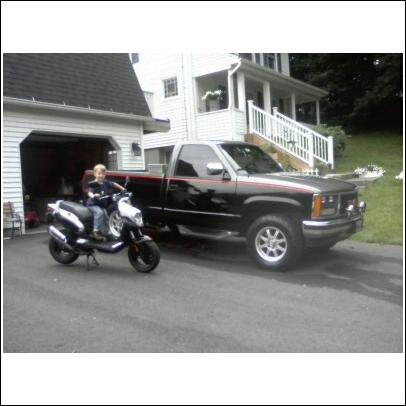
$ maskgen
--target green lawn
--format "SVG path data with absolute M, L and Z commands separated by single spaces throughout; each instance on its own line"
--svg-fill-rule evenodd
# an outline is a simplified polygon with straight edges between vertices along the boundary
M 348 139 L 346 150 L 341 157 L 336 157 L 336 172 L 349 172 L 358 167 L 364 167 L 371 163 L 383 167 L 386 171 L 385 175 L 376 181 L 368 185 L 366 189 L 361 193 L 361 198 L 367 202 L 367 210 L 365 217 L 364 229 L 353 236 L 353 240 L 390 244 L 402 244 L 403 240 L 403 182 L 393 178 L 403 169 L 403 137 L 396 133 L 381 133 L 355 135 Z

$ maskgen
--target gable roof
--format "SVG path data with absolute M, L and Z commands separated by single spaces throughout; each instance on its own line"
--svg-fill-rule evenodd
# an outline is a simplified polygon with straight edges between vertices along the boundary
M 128 54 L 88 54 L 84 53 L 80 54 L 57 53 L 53 54 L 3 54 L 3 96 L 71 106 L 80 107 L 124 113 L 150 117 L 151 115 L 144 96 L 130 61 Z

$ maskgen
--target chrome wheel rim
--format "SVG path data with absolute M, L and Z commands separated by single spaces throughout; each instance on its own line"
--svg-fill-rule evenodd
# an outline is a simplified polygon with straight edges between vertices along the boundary
M 123 226 L 123 222 L 119 213 L 116 209 L 115 211 L 114 211 L 110 214 L 109 221 L 109 227 L 111 232 L 115 237 L 119 237 Z
M 268 226 L 264 227 L 258 231 L 255 241 L 256 250 L 260 257 L 266 261 L 274 263 L 280 261 L 286 254 L 288 248 L 288 244 L 287 239 L 284 233 L 278 228 L 274 226 Z

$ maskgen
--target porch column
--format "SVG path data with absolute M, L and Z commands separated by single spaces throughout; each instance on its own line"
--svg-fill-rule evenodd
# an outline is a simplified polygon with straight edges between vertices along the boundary
M 246 111 L 246 104 L 245 83 L 245 76 L 243 72 L 239 71 L 237 71 L 237 78 L 238 98 L 238 108 L 241 110 Z
M 270 83 L 266 81 L 263 81 L 263 90 L 264 106 L 264 110 L 269 113 L 271 114 L 271 90 Z
M 295 93 L 293 92 L 291 92 L 291 111 L 292 119 L 295 120 L 296 120 L 296 100 Z
M 316 100 L 316 124 L 319 125 L 320 125 L 320 104 L 319 100 Z

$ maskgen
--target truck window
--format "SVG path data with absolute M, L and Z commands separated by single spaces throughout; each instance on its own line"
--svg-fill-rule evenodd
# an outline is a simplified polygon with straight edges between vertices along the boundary
M 202 145 L 184 145 L 181 150 L 176 167 L 175 176 L 196 177 L 202 177 L 219 178 L 223 175 L 208 175 L 206 167 L 207 163 L 218 163 L 220 160 L 210 146 Z

